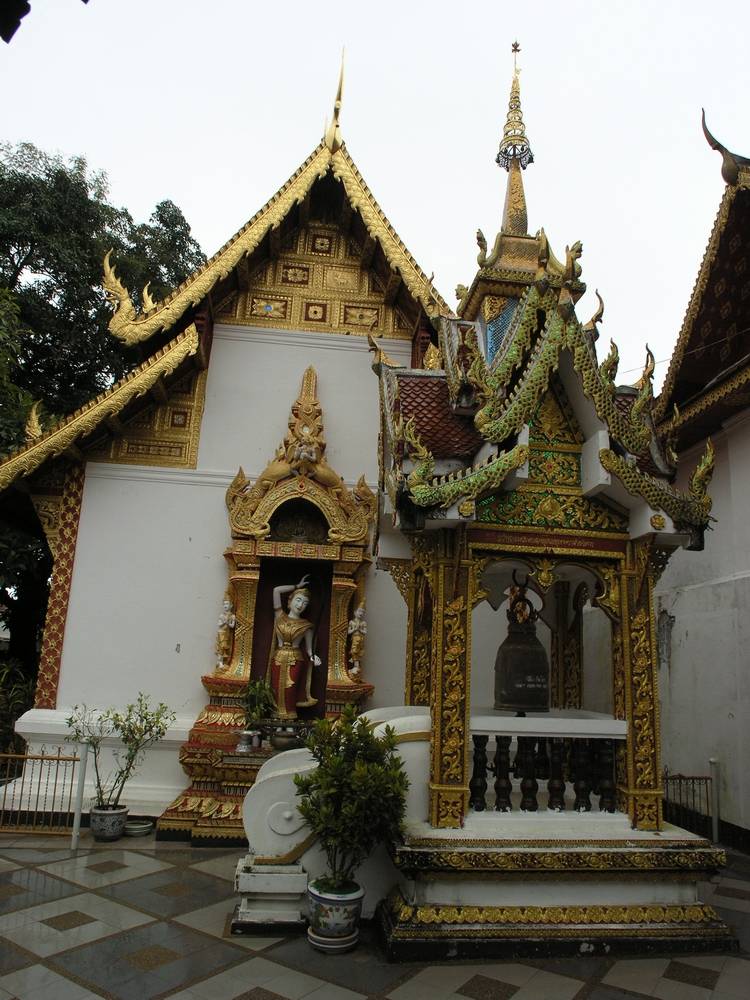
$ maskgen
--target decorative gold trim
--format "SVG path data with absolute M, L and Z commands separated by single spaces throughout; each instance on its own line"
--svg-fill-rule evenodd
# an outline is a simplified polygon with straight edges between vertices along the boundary
M 707 288 L 711 270 L 718 254 L 719 244 L 727 222 L 738 188 L 729 185 L 724 192 L 691 295 L 660 395 L 654 407 L 653 414 L 655 422 L 663 421 L 670 405 L 676 379 L 696 321 Z
M 328 463 L 325 455 L 326 445 L 321 407 L 317 397 L 317 374 L 311 365 L 305 371 L 299 396 L 292 406 L 288 433 L 271 461 L 251 487 L 241 467 L 225 494 L 233 538 L 265 539 L 271 531 L 270 521 L 277 509 L 289 500 L 303 499 L 317 507 L 329 525 L 328 538 L 329 542 L 368 544 L 378 502 L 362 475 L 352 491 L 348 490 L 341 477 Z
M 667 435 L 689 424 L 692 420 L 735 391 L 750 382 L 750 366 L 747 366 L 719 385 L 679 411 L 669 419 L 659 424 L 659 434 Z
M 726 934 L 726 928 L 712 907 L 704 904 L 642 905 L 482 906 L 427 905 L 415 906 L 406 902 L 401 891 L 397 886 L 388 897 L 385 904 L 389 919 L 396 925 L 389 932 L 394 938 L 424 936 L 512 937 L 518 934 L 522 927 L 535 936 L 565 936 L 573 927 L 584 928 L 587 936 L 620 936 L 624 933 L 648 935 L 649 931 L 664 935 L 698 930 L 702 934 Z
M 66 473 L 61 501 L 57 512 L 56 535 L 53 569 L 36 685 L 34 708 L 56 709 L 59 679 L 68 607 L 85 477 L 85 466 L 76 463 L 70 465 Z
M 557 537 L 568 536 L 572 538 L 581 537 L 621 542 L 627 537 L 624 533 L 588 529 L 584 530 L 564 528 L 557 528 L 551 529 L 547 527 L 516 525 L 510 525 L 491 522 L 479 522 L 475 523 L 477 529 L 488 530 L 496 530 L 503 533 L 525 533 L 537 535 L 541 538 L 548 538 L 551 534 Z M 622 552 L 618 552 L 617 558 L 622 558 Z M 476 544 L 472 539 L 471 544 L 476 548 Z
M 285 854 L 276 856 L 254 856 L 254 864 L 272 865 L 277 864 L 288 864 L 297 861 L 317 840 L 315 833 L 310 833 L 306 838 Z
M 199 345 L 199 334 L 194 324 L 188 328 L 109 389 L 62 421 L 57 427 L 46 434 L 31 446 L 12 454 L 0 466 L 0 490 L 7 488 L 15 479 L 33 472 L 46 460 L 62 453 L 73 446 L 80 437 L 92 433 L 106 418 L 116 416 L 131 401 L 147 392 L 160 379 L 172 373 L 183 361 L 197 353 Z
M 410 294 L 430 313 L 453 314 L 404 245 L 378 205 L 343 145 L 332 154 L 323 141 L 279 190 L 207 263 L 152 309 L 138 315 L 127 291 L 117 277 L 108 255 L 105 259 L 103 285 L 116 310 L 109 324 L 112 334 L 130 345 L 141 342 L 162 330 L 168 330 L 191 308 L 206 298 L 218 281 L 226 277 L 244 258 L 256 250 L 267 233 L 278 228 L 296 204 L 302 203 L 315 182 L 330 172 L 343 184 L 351 206 L 359 211 L 369 234 L 379 241 L 385 256 L 394 271 L 398 270 Z
M 400 869 L 410 872 L 453 872 L 502 873 L 595 872 L 702 871 L 718 869 L 726 864 L 726 853 L 719 849 L 705 848 L 701 851 L 685 848 L 649 850 L 634 846 L 628 850 L 573 850 L 561 848 L 553 851 L 535 850 L 495 850 L 483 848 L 470 849 L 465 842 L 456 842 L 459 849 L 451 850 L 446 840 L 441 849 L 427 850 L 423 848 L 414 849 L 413 841 L 407 848 L 396 848 L 393 856 L 394 864 Z M 540 842 L 530 841 L 531 846 Z
M 197 461 L 208 371 L 193 371 L 170 386 L 168 401 L 142 411 L 131 421 L 124 423 L 123 433 L 106 441 L 102 447 L 85 451 L 88 461 L 122 464 L 132 464 L 193 469 L 197 468 Z
M 430 837 L 413 837 L 407 834 L 404 839 L 404 846 L 409 848 L 426 847 L 442 848 L 473 847 L 499 848 L 504 847 L 520 848 L 525 847 L 587 848 L 600 847 L 611 848 L 622 847 L 636 849 L 644 849 L 644 841 L 631 838 L 621 839 L 590 839 L 586 838 L 566 839 L 513 839 L 512 841 L 455 837 L 448 838 L 438 833 Z M 659 849 L 674 849 L 680 851 L 709 849 L 718 851 L 723 858 L 719 863 L 725 866 L 726 852 L 721 849 L 713 848 L 711 842 L 705 839 L 691 840 L 687 845 L 686 840 L 659 838 Z

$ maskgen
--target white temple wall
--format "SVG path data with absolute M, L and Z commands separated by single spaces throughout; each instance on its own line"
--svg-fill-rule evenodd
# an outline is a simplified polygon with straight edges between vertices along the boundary
M 199 452 L 198 467 L 235 472 L 240 464 L 249 478 L 261 472 L 286 434 L 290 408 L 298 395 L 304 370 L 312 364 L 318 373 L 318 396 L 323 410 L 328 462 L 350 484 L 364 474 L 373 489 L 378 480 L 377 449 L 379 422 L 378 380 L 372 372 L 366 337 L 333 334 L 313 334 L 221 325 L 215 326 Z M 411 343 L 388 340 L 386 347 L 393 360 L 409 363 Z
M 187 782 L 177 760 L 177 749 L 208 699 L 199 678 L 214 669 L 216 627 L 228 576 L 223 553 L 231 541 L 224 492 L 241 465 L 250 479 L 262 472 L 286 434 L 290 409 L 299 394 L 303 373 L 311 363 L 317 370 L 329 462 L 351 487 L 364 472 L 370 488 L 377 490 L 378 383 L 371 370 L 366 338 L 218 326 L 215 331 L 208 375 L 197 470 L 88 463 L 73 572 L 58 691 L 58 710 L 30 710 L 16 728 L 35 745 L 60 743 L 65 734 L 64 717 L 74 703 L 85 703 L 93 707 L 124 706 L 141 691 L 167 703 L 179 716 L 166 741 L 154 752 L 131 788 L 130 801 L 150 813 L 164 808 Z M 389 574 L 372 568 L 367 581 L 368 636 L 363 676 L 377 687 L 369 707 L 402 703 L 407 608 Z M 409 362 L 410 343 L 387 342 L 393 359 Z
M 713 438 L 715 449 L 715 471 L 710 490 L 717 524 L 706 533 L 704 552 L 676 551 L 656 588 L 659 608 L 674 616 L 670 642 L 664 643 L 659 675 L 662 710 L 662 760 L 674 773 L 707 774 L 709 757 L 720 759 L 720 813 L 723 820 L 750 829 L 750 775 L 746 764 L 750 756 L 750 522 L 747 515 L 747 498 L 750 494 L 750 419 L 744 417 L 727 424 L 724 431 Z M 682 470 L 678 485 L 685 490 L 689 475 L 703 451 L 703 444 L 681 457 Z
M 226 583 L 226 566 L 222 554 L 230 541 L 224 496 L 226 485 L 224 477 L 206 477 L 193 471 L 91 464 L 87 468 L 58 691 L 58 706 L 65 707 L 82 701 L 97 705 L 121 705 L 132 700 L 140 689 L 167 703 L 179 714 L 197 714 L 206 702 L 199 678 L 213 668 L 216 624 Z

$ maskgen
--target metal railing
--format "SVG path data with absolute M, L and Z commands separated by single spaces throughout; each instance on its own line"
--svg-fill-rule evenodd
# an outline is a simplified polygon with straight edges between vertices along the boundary
M 83 755 L 73 753 L 60 747 L 48 754 L 43 746 L 40 753 L 0 753 L 0 831 L 4 832 L 70 835 L 76 833 L 76 818 L 80 827 L 80 804 L 76 810 L 85 766 L 82 762 Z
M 711 769 L 711 775 L 696 775 L 672 774 L 666 766 L 663 773 L 664 787 L 663 811 L 665 820 L 701 836 L 710 837 L 714 842 L 718 842 L 719 811 L 718 806 L 718 761 L 713 757 L 709 762 Z

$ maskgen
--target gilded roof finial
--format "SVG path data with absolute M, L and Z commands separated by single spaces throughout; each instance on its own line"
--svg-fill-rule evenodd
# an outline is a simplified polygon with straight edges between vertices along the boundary
M 343 95 L 344 69 L 344 49 L 342 48 L 341 64 L 337 92 L 334 104 L 333 115 L 331 122 L 325 132 L 325 143 L 329 150 L 334 153 L 342 146 L 343 142 L 339 121 Z
M 514 160 L 524 169 L 533 161 L 533 155 L 525 130 L 522 113 L 520 97 L 520 70 L 517 65 L 517 55 L 520 50 L 520 46 L 517 41 L 512 44 L 512 50 L 514 57 L 514 74 L 511 89 L 508 112 L 502 138 L 496 160 L 498 164 L 509 171 Z
M 515 40 L 512 46 L 514 61 L 514 71 L 508 111 L 496 162 L 509 172 L 507 185 L 501 232 L 510 235 L 527 235 L 528 219 L 521 170 L 526 168 L 534 159 L 526 133 L 521 110 L 519 70 L 517 63 L 517 56 L 520 51 L 520 44 Z

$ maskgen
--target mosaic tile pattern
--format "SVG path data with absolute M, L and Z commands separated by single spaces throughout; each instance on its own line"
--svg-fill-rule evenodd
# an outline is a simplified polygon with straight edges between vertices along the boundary
M 145 840 L 126 848 L 94 845 L 86 836 L 77 855 L 61 845 L 59 838 L 0 837 L 0 1000 L 266 1000 L 514 1000 L 747 1000 L 750 996 L 750 858 L 731 851 L 727 871 L 703 887 L 703 896 L 734 929 L 740 942 L 739 954 L 611 959 L 599 957 L 476 963 L 450 962 L 439 965 L 386 963 L 376 944 L 374 928 L 365 926 L 359 948 L 346 956 L 326 956 L 310 950 L 303 933 L 232 936 L 229 922 L 236 900 L 231 882 L 239 851 L 216 851 Z

